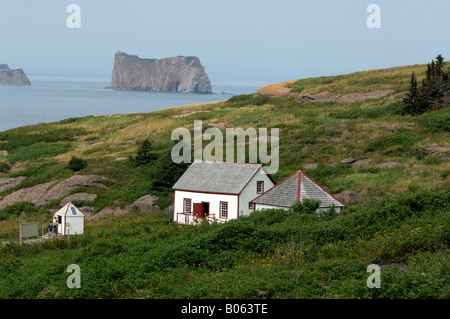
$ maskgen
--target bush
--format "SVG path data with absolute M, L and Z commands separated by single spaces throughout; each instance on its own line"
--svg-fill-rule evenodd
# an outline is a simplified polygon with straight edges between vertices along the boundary
M 450 108 L 446 108 L 438 111 L 421 115 L 418 119 L 417 122 L 421 125 L 425 127 L 426 131 L 435 132 L 443 131 L 448 133 L 450 130 Z
M 69 162 L 69 167 L 73 172 L 79 171 L 87 167 L 88 165 L 87 161 L 84 160 L 80 158 L 73 156 Z
M 0 173 L 3 173 L 9 171 L 11 167 L 10 166 L 8 163 L 4 162 L 0 162 Z
M 310 200 L 312 199 L 305 198 L 304 200 L 300 201 L 298 201 L 292 205 L 292 208 L 295 213 L 302 213 L 309 214 L 316 213 L 316 212 L 320 205 L 320 201 L 316 200 Z
M 34 213 L 38 211 L 38 210 L 32 203 L 26 202 L 21 202 L 6 207 L 1 210 L 0 211 L 0 220 L 8 220 L 10 216 L 18 216 L 23 212 L 26 214 L 30 213 Z

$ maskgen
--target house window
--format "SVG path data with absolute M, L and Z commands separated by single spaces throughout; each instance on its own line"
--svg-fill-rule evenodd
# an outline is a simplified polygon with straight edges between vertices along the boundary
M 254 209 L 254 203 L 253 202 L 249 202 L 249 209 Z
M 228 202 L 220 202 L 220 217 L 223 218 L 228 218 Z
M 184 201 L 184 213 L 191 213 L 191 199 L 189 199 L 185 198 Z
M 264 191 L 264 181 L 257 181 L 257 194 L 262 194 Z

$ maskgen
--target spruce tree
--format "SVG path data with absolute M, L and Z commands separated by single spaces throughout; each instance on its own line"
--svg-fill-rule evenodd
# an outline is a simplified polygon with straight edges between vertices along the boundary
M 416 77 L 414 71 L 411 76 L 410 85 L 410 89 L 409 89 L 407 94 L 406 95 L 403 99 L 403 101 L 406 105 L 405 110 L 406 113 L 414 115 L 419 113 L 420 111 L 420 96 Z
M 137 166 L 148 164 L 157 158 L 155 154 L 152 152 L 153 148 L 149 140 L 147 139 L 146 139 L 139 148 L 137 152 L 137 155 L 135 159 L 135 162 Z

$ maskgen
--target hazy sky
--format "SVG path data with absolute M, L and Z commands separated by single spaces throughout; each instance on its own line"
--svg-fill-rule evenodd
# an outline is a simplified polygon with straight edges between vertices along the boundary
M 181 55 L 194 55 L 199 57 L 212 81 L 261 81 L 276 82 L 315 76 L 338 74 L 362 70 L 428 62 L 439 53 L 450 60 L 450 0 L 444 0 L 314 0 L 219 0 L 131 0 L 127 1 L 111 0 L 0 0 L 0 63 L 7 63 L 13 68 L 23 68 L 28 75 L 110 76 L 113 67 L 114 53 L 119 50 L 146 58 L 160 58 Z M 66 24 L 68 4 L 79 4 L 81 11 L 81 29 L 69 29 Z M 377 4 L 381 9 L 381 28 L 368 28 L 366 21 L 370 14 L 366 10 L 370 4 Z

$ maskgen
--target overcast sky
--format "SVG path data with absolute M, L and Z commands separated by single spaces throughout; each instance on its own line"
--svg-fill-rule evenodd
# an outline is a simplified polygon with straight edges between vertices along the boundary
M 260 81 L 277 82 L 314 76 L 331 75 L 362 70 L 428 62 L 439 53 L 450 60 L 450 0 L 339 0 L 219 0 L 119 0 L 0 0 L 0 63 L 7 63 L 13 68 L 23 68 L 28 75 L 110 76 L 113 67 L 114 53 L 119 50 L 145 58 L 160 58 L 181 55 L 194 55 L 199 57 L 212 81 Z M 68 4 L 79 4 L 81 11 L 81 29 L 69 29 L 66 24 Z M 368 28 L 366 21 L 370 14 L 366 11 L 369 4 L 378 4 L 381 10 L 381 28 Z

